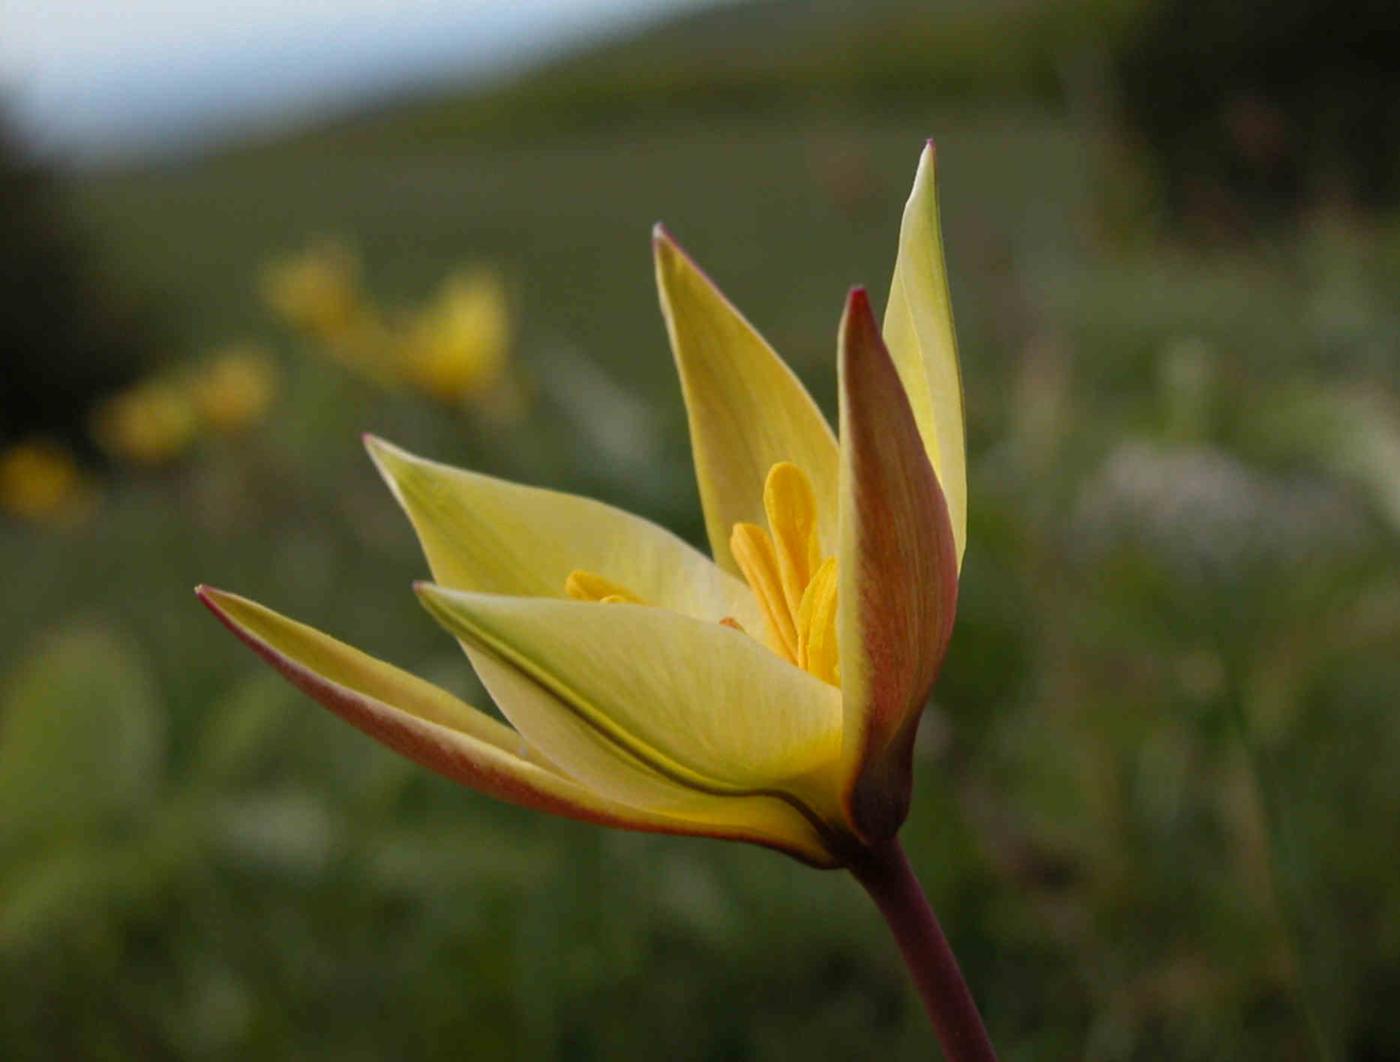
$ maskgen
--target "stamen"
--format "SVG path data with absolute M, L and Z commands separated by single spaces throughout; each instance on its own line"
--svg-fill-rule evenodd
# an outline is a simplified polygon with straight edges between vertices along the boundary
M 798 612 L 804 590 L 821 561 L 815 497 L 807 477 L 797 466 L 789 462 L 780 462 L 772 467 L 766 479 L 764 491 L 764 505 L 775 548 L 779 572 L 788 609 L 794 615 Z
M 731 552 L 755 595 L 766 620 L 774 650 L 791 662 L 796 663 L 797 636 L 793 616 L 787 607 L 773 542 L 767 531 L 753 524 L 741 523 L 734 526 L 730 542 Z
M 829 557 L 822 563 L 804 591 L 798 615 L 799 650 L 798 665 L 829 684 L 839 685 L 838 655 L 836 634 L 837 562 L 835 557 Z
M 731 552 L 760 605 L 769 633 L 769 644 L 777 654 L 830 684 L 839 685 L 837 634 L 837 561 L 833 556 L 822 561 L 815 498 L 809 480 L 798 467 L 787 461 L 772 466 L 765 483 L 764 504 L 769 530 L 747 523 L 735 524 L 730 541 Z

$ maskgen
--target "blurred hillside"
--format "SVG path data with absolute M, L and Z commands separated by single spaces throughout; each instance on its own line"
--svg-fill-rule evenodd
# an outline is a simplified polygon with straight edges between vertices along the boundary
M 908 0 L 754 0 L 719 4 L 667 20 L 641 33 L 567 56 L 487 94 L 412 102 L 389 107 L 378 121 L 361 116 L 311 135 L 309 139 L 420 137 L 449 129 L 508 134 L 671 115 L 681 111 L 713 115 L 843 108 L 913 111 L 927 98 L 1042 102 L 1063 100 L 1082 64 L 1098 60 L 1138 22 L 1144 0 L 997 0 L 971 5 L 955 0 L 913 3 Z
M 1109 47 L 1134 3 L 800 4 L 784 0 L 705 11 L 552 66 L 490 94 L 402 103 L 294 136 L 169 164 L 63 180 L 63 204 L 121 285 L 158 295 L 165 349 L 187 358 L 236 336 L 275 350 L 283 381 L 275 415 L 244 437 L 217 438 L 163 467 L 114 472 L 88 520 L 55 528 L 0 520 L 0 676 L 0 1054 L 7 1058 L 522 1058 L 929 1058 L 927 1030 L 882 926 L 849 882 L 736 846 L 605 833 L 499 806 L 423 774 L 345 728 L 267 673 L 197 609 L 189 588 L 202 581 L 245 593 L 485 704 L 466 663 L 408 592 L 425 569 L 410 531 L 358 446 L 365 429 L 438 459 L 611 500 L 702 541 L 681 402 L 652 285 L 649 226 L 661 218 L 833 411 L 835 326 L 850 283 L 884 298 L 902 205 L 924 137 L 935 136 L 969 419 L 971 528 L 954 644 L 920 734 L 915 805 L 904 835 L 1007 1059 L 1289 1059 L 1400 1056 L 1400 895 L 1389 841 L 1399 823 L 1400 635 L 1400 218 L 1323 204 L 1249 239 L 1186 240 L 1163 205 L 1143 149 L 1114 131 Z M 486 262 L 505 278 L 524 417 L 440 405 L 357 373 L 278 320 L 260 301 L 266 263 L 329 238 L 358 252 L 356 282 L 391 316 L 460 268 Z

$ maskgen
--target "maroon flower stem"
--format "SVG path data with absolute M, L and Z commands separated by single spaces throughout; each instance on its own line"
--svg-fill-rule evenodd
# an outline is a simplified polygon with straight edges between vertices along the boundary
M 996 1055 L 974 1000 L 948 942 L 898 840 L 893 838 L 879 846 L 865 851 L 849 868 L 877 905 L 892 932 L 933 1025 L 948 1062 L 996 1062 Z

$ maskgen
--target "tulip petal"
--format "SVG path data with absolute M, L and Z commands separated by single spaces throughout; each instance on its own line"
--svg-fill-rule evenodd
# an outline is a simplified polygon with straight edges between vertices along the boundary
M 581 571 L 626 589 L 644 602 L 715 622 L 728 615 L 756 625 L 761 620 L 747 587 L 675 535 L 649 521 L 591 499 L 513 483 L 419 458 L 375 437 L 365 437 L 369 453 L 414 526 L 437 583 L 456 589 L 527 596 L 563 596 L 571 575 Z
M 527 745 L 520 734 L 429 683 L 247 599 L 202 586 L 198 597 L 236 636 L 299 689 L 360 730 L 417 763 L 452 780 L 509 803 L 570 818 L 623 829 L 743 840 L 776 848 L 814 865 L 827 866 L 833 861 L 810 826 L 789 808 L 745 807 L 742 802 L 708 798 L 718 809 L 677 801 L 674 814 L 632 806 L 595 792 L 565 775 Z
M 660 300 L 685 397 L 697 477 L 709 538 L 716 563 L 732 574 L 739 570 L 728 545 L 732 528 L 739 523 L 762 524 L 764 488 L 769 469 L 783 461 L 793 462 L 809 477 L 814 490 L 822 539 L 829 549 L 836 539 L 839 454 L 831 428 L 796 375 L 660 225 L 654 232 L 655 264 Z
M 782 797 L 767 795 L 718 795 L 683 785 L 659 773 L 620 746 L 607 739 L 540 682 L 493 653 L 467 644 L 467 653 L 492 698 L 536 741 L 558 759 L 561 769 L 593 793 L 629 807 L 646 808 L 650 813 L 687 823 L 686 832 L 748 840 L 782 850 L 812 865 L 829 866 L 837 863 L 823 835 L 808 815 Z
M 911 405 L 923 443 L 943 491 L 956 544 L 957 563 L 961 565 L 966 539 L 967 499 L 963 397 L 938 210 L 935 149 L 930 140 L 921 156 L 914 185 L 903 215 L 897 256 L 882 333 Z
M 916 422 L 890 355 L 885 348 L 864 290 L 851 293 L 841 327 L 840 351 L 842 470 L 842 537 L 839 562 L 838 631 L 844 719 L 843 764 L 846 809 L 852 826 L 868 842 L 891 836 L 907 814 L 913 741 L 923 704 L 934 681 L 951 633 L 957 594 L 956 546 L 944 497 L 920 439 Z
M 840 691 L 784 662 L 742 632 L 659 609 L 621 603 L 611 604 L 466 593 L 420 583 L 418 590 L 427 609 L 472 651 L 497 657 L 551 694 L 568 709 L 569 723 L 522 711 L 509 695 L 497 700 L 503 712 L 528 740 L 565 771 L 599 787 L 607 783 L 590 765 L 599 745 L 622 752 L 664 778 L 698 791 L 731 796 L 764 794 L 794 799 L 822 819 L 836 814 L 834 768 L 840 756 L 841 728 Z

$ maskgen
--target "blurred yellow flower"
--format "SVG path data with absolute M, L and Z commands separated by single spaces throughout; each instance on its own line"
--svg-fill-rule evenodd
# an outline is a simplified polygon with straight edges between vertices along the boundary
M 336 344 L 358 329 L 365 310 L 359 287 L 359 263 L 355 254 L 342 244 L 326 241 L 270 262 L 262 271 L 261 288 L 265 301 L 292 326 L 325 343 Z
M 262 419 L 274 399 L 278 382 L 277 369 L 271 357 L 262 348 L 251 345 L 233 345 L 216 352 L 197 367 L 190 381 L 191 394 L 201 424 L 216 432 L 231 435 L 243 432 Z
M 442 402 L 455 403 L 482 394 L 501 381 L 507 364 L 511 327 L 505 287 L 499 275 L 486 268 L 451 274 L 443 284 L 436 298 L 413 318 L 399 342 L 399 355 L 404 378 L 412 385 Z
M 263 268 L 260 285 L 264 299 L 289 325 L 346 366 L 381 385 L 394 382 L 397 371 L 391 356 L 393 344 L 379 312 L 360 287 L 360 260 L 347 246 L 333 241 L 325 241 L 273 261 Z
M 91 499 L 91 490 L 84 475 L 69 451 L 59 444 L 47 440 L 32 439 L 9 446 L 0 452 L 0 510 L 13 517 L 43 523 L 63 523 L 79 518 Z
M 195 408 L 185 389 L 172 381 L 148 380 L 117 394 L 100 405 L 93 416 L 92 429 L 95 440 L 113 457 L 127 464 L 153 466 L 169 462 L 182 454 L 193 440 L 198 425 Z

